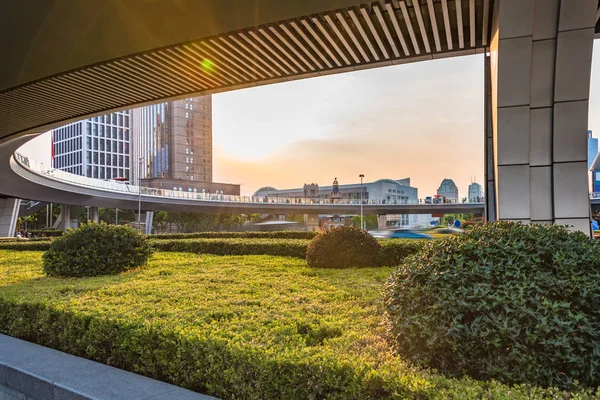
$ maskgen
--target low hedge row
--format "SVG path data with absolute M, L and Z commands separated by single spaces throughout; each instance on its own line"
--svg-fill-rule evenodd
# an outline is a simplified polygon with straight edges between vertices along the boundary
M 201 254 L 228 255 L 263 255 L 284 256 L 304 258 L 309 241 L 304 239 L 154 239 L 150 241 L 152 246 L 157 251 L 170 252 L 185 252 Z
M 9 250 L 32 251 L 47 251 L 50 247 L 52 242 L 49 238 L 47 239 L 6 239 L 0 240 L 0 250 Z
M 19 242 L 40 241 L 45 241 L 49 242 L 53 239 L 51 237 L 39 238 L 15 238 L 9 237 L 7 238 L 0 238 L 0 243 L 12 243 Z
M 38 235 L 43 233 L 47 237 L 59 237 L 63 235 L 63 231 L 59 230 L 55 230 L 51 229 L 45 230 L 41 229 L 43 230 L 29 230 L 29 234 L 30 233 L 33 235 Z
M 159 329 L 56 309 L 43 304 L 18 303 L 0 299 L 0 332 L 29 341 L 184 387 L 202 393 L 216 395 L 223 398 L 270 399 L 396 399 L 473 399 L 488 398 L 512 400 L 543 399 L 586 400 L 596 398 L 600 393 L 589 389 L 569 392 L 551 388 L 545 389 L 528 385 L 506 386 L 495 381 L 485 382 L 464 378 L 459 380 L 446 378 L 407 368 L 399 377 L 392 377 L 399 372 L 388 369 L 367 368 L 359 363 L 334 359 L 327 355 L 310 357 L 299 361 L 287 353 L 267 357 L 258 349 L 232 345 L 223 339 L 203 336 L 189 337 L 169 329 Z
M 426 245 L 431 241 L 424 240 L 401 239 L 389 239 L 385 240 L 380 240 L 381 247 L 381 264 L 385 266 L 397 266 L 406 257 L 416 253 L 422 249 Z
M 183 239 L 206 238 L 241 238 L 256 239 L 260 238 L 265 239 L 311 239 L 316 236 L 318 232 L 314 231 L 285 231 L 263 232 L 243 231 L 245 232 L 209 232 L 187 233 L 159 234 L 149 236 L 149 238 L 164 239 Z
M 219 239 L 160 239 L 156 236 L 151 236 L 150 242 L 155 251 L 172 252 L 182 252 L 201 253 L 219 255 L 264 255 L 287 256 L 301 258 L 305 258 L 308 245 L 310 241 L 305 239 L 259 239 L 241 238 L 233 239 L 229 238 Z M 404 257 L 418 252 L 427 242 L 419 240 L 390 239 L 381 241 L 381 265 L 390 266 L 398 265 Z M 25 240 L 21 239 L 8 239 L 0 241 L 0 250 L 47 251 L 52 243 L 50 239 Z

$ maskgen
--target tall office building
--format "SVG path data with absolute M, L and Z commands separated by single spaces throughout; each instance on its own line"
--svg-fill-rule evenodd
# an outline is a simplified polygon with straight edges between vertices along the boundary
M 211 96 L 202 96 L 147 106 L 128 111 L 112 113 L 69 124 L 52 131 L 52 167 L 72 173 L 99 179 L 112 179 L 119 178 L 137 185 L 154 188 L 193 192 L 221 193 L 235 195 L 240 195 L 240 185 L 213 183 L 212 146 L 212 107 Z
M 213 183 L 212 146 L 212 103 L 210 95 L 157 104 L 133 110 L 133 142 L 136 166 L 133 170 L 133 181 L 147 187 L 193 192 L 221 192 L 236 195 L 240 193 L 240 185 Z
M 473 182 L 469 185 L 468 190 L 468 200 L 471 201 L 475 201 L 479 200 L 483 197 L 483 193 L 482 186 L 475 182 Z
M 108 179 L 123 178 L 129 181 L 131 174 L 131 134 L 130 130 L 131 118 L 131 111 L 122 111 L 90 118 L 57 128 L 52 131 L 52 167 L 72 173 L 98 179 Z
M 456 185 L 452 179 L 443 179 L 438 189 L 437 188 L 437 193 L 438 195 L 442 195 L 449 199 L 458 200 L 459 195 L 458 194 L 458 189 Z

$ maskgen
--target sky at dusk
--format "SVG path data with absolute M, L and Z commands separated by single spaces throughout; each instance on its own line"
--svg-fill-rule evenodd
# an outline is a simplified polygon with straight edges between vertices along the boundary
M 464 194 L 471 176 L 483 181 L 483 58 L 479 56 L 456 58 L 366 70 L 213 95 L 214 180 L 243 183 L 242 192 L 250 193 L 262 186 L 273 186 L 279 189 L 298 187 L 311 182 L 329 186 L 336 176 L 341 184 L 359 182 L 358 174 L 364 173 L 366 182 L 384 178 L 398 179 L 410 177 L 412 185 L 418 187 L 421 195 L 433 194 L 443 178 L 453 178 Z
M 366 182 L 384 178 L 400 179 L 410 177 L 412 186 L 417 186 L 421 197 L 434 194 L 443 178 L 452 178 L 458 186 L 460 196 L 466 196 L 468 185 L 473 177 L 483 184 L 483 55 L 475 55 L 378 68 L 240 90 L 213 95 L 213 181 L 218 182 L 239 183 L 243 194 L 251 194 L 261 186 L 273 186 L 279 189 L 300 187 L 306 182 L 329 186 L 336 176 L 341 184 L 359 182 L 358 174 L 364 174 Z M 589 128 L 595 131 L 594 136 L 600 136 L 600 48 L 596 41 L 592 69 Z M 49 134 L 27 144 L 23 152 L 41 161 L 49 161 Z

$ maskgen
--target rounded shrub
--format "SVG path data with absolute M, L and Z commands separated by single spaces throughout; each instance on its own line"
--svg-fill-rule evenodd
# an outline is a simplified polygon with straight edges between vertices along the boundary
M 339 268 L 364 267 L 374 267 L 380 265 L 381 254 L 381 246 L 377 240 L 367 232 L 356 227 L 350 226 L 340 226 L 320 233 L 312 239 L 307 249 L 306 256 L 306 260 L 309 266 L 317 268 Z
M 146 264 L 151 254 L 151 248 L 145 236 L 130 226 L 119 226 L 104 224 L 89 223 L 77 229 L 71 229 L 63 236 L 55 239 L 43 256 L 43 269 L 47 275 L 69 277 L 93 276 L 115 274 Z
M 494 379 L 507 383 L 528 383 L 546 386 L 571 387 L 576 381 L 585 386 L 598 386 L 600 382 L 600 245 L 582 233 L 568 231 L 565 227 L 544 225 L 523 225 L 519 223 L 499 222 L 476 226 L 467 234 L 429 243 L 417 254 L 407 257 L 390 277 L 385 289 L 385 316 L 391 343 L 398 353 L 420 365 L 434 368 L 451 376 L 469 375 L 478 379 Z

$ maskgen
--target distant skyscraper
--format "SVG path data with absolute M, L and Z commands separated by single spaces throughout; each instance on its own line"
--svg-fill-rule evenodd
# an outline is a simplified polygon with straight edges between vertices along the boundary
M 94 117 L 57 128 L 52 131 L 52 167 L 72 173 L 98 179 L 104 179 L 125 178 L 129 181 L 131 164 L 130 149 L 131 140 L 130 127 L 131 120 L 130 111 L 123 111 Z
M 52 167 L 76 174 L 99 179 L 109 179 L 122 178 L 136 185 L 140 183 L 140 172 L 142 186 L 192 192 L 204 191 L 210 193 L 222 192 L 226 194 L 239 195 L 240 185 L 212 183 L 212 107 L 211 96 L 202 96 L 152 105 L 132 110 L 103 115 L 63 126 L 52 131 Z
M 456 185 L 452 179 L 444 179 L 437 190 L 437 195 L 442 195 L 449 199 L 459 200 L 458 199 L 458 189 Z
M 473 182 L 469 185 L 468 190 L 468 200 L 471 201 L 477 201 L 477 200 L 482 198 L 483 196 L 482 186 L 475 182 Z
M 587 156 L 588 166 L 588 170 L 590 169 L 595 158 L 598 153 L 598 139 L 592 137 L 592 130 L 588 130 L 588 152 Z
M 142 186 L 157 188 L 195 192 L 202 191 L 211 192 L 222 191 L 226 194 L 239 194 L 239 185 L 212 183 L 212 106 L 211 95 L 151 105 L 133 110 L 133 143 L 136 165 L 133 171 L 134 181 L 137 185 L 140 178 Z

